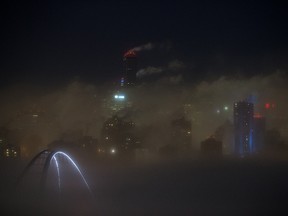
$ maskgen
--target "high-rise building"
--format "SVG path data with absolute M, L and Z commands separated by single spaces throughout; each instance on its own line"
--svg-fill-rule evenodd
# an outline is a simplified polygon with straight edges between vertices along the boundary
M 253 141 L 254 151 L 257 152 L 257 153 L 262 151 L 264 147 L 264 139 L 266 128 L 266 120 L 262 115 L 258 114 L 254 114 L 254 118 L 253 135 Z
M 15 158 L 19 158 L 20 156 L 20 149 L 19 145 L 12 144 L 9 138 L 10 136 L 8 135 L 12 132 L 8 129 L 3 127 L 1 128 L 0 129 L 0 160 L 3 158 L 8 159 Z
M 242 156 L 248 155 L 253 153 L 255 150 L 253 143 L 253 122 L 254 110 L 254 106 L 253 104 L 246 101 L 242 101 L 234 103 L 234 129 L 235 147 L 234 149 L 236 154 Z
M 135 122 L 127 120 L 123 118 L 116 116 L 112 116 L 112 117 L 106 120 L 103 125 L 101 132 L 101 136 L 99 152 L 103 152 L 115 154 L 116 152 L 121 153 L 126 153 L 134 151 L 137 146 L 138 148 L 138 146 L 140 142 L 138 138 L 135 134 L 135 126 L 136 128 Z
M 183 117 L 179 118 L 178 118 L 171 121 L 171 131 L 172 129 L 171 138 L 171 144 L 175 146 L 177 151 L 184 151 L 190 150 L 191 146 L 191 121 L 186 119 Z
M 124 79 L 125 80 L 121 79 L 121 85 L 123 85 L 123 81 L 125 86 L 132 86 L 136 84 L 137 63 L 137 56 L 135 51 L 133 50 L 129 50 L 129 51 L 125 53 L 123 58 L 124 66 Z

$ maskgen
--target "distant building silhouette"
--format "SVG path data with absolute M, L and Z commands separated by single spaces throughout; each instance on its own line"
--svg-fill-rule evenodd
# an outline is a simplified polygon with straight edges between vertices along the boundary
M 171 121 L 171 127 L 172 131 L 171 138 L 171 144 L 176 146 L 176 148 L 180 151 L 185 151 L 190 150 L 191 146 L 191 121 L 184 118 L 184 117 L 180 117 L 182 118 L 175 119 Z
M 223 155 L 229 155 L 233 154 L 234 148 L 234 135 L 233 131 L 234 127 L 232 122 L 229 121 L 231 120 L 227 120 L 215 130 L 214 134 L 214 138 L 217 140 L 222 142 L 223 144 L 222 149 L 223 147 Z
M 201 142 L 201 155 L 208 158 L 214 158 L 221 157 L 222 155 L 222 142 L 217 140 L 212 136 L 205 140 Z
M 266 120 L 263 116 L 259 114 L 255 114 L 254 116 L 253 135 L 253 142 L 254 152 L 260 153 L 259 152 L 263 151 L 264 147 L 264 145 L 265 139 L 264 139 L 266 131 Z
M 20 158 L 20 149 L 19 145 L 16 145 L 9 140 L 9 135 L 8 135 L 10 131 L 6 128 L 2 128 L 4 127 L 0 128 L 0 159 L 5 158 L 3 159 Z
M 159 148 L 159 153 L 164 156 L 168 156 L 185 155 L 189 154 L 191 149 L 191 121 L 186 119 L 183 115 L 182 117 L 178 117 L 170 121 L 170 137 L 169 135 L 169 131 L 167 131 L 168 135 L 169 141 Z

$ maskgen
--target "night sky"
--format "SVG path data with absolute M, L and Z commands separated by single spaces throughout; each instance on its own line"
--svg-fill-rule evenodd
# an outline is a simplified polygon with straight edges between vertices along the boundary
M 139 68 L 164 66 L 175 60 L 181 61 L 185 66 L 183 73 L 184 80 L 190 82 L 210 76 L 215 77 L 225 75 L 232 76 L 242 74 L 246 76 L 271 73 L 277 70 L 286 72 L 288 68 L 287 58 L 288 56 L 287 6 L 273 1 L 190 1 L 184 4 L 178 1 L 149 2 L 145 1 L 67 1 L 55 0 L 43 1 L 9 1 L 1 4 L 1 67 L 1 79 L 0 83 L 2 87 L 20 83 L 40 85 L 60 85 L 74 79 L 94 84 L 98 84 L 116 79 L 121 75 L 123 69 L 122 60 L 123 53 L 131 48 L 149 43 L 153 44 L 154 49 L 139 53 Z

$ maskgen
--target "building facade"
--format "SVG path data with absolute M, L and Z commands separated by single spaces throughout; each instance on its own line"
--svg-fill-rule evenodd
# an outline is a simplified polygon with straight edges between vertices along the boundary
M 253 119 L 254 113 L 254 106 L 253 104 L 246 101 L 242 101 L 234 103 L 234 134 L 235 154 L 241 156 L 245 156 L 251 154 L 255 151 L 255 147 L 253 141 L 253 133 L 254 117 Z
M 137 56 L 135 51 L 131 50 L 129 50 L 129 51 L 125 53 L 123 57 L 124 69 L 124 76 L 121 80 L 121 85 L 130 86 L 132 86 L 136 84 L 137 63 Z
M 266 120 L 263 116 L 259 114 L 255 114 L 254 117 L 253 135 L 253 142 L 254 150 L 256 153 L 260 153 L 264 148 L 264 144 L 265 140 L 264 139 L 266 131 Z

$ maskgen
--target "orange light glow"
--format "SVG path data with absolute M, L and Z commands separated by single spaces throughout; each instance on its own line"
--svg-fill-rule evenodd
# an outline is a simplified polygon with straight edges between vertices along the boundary
M 136 57 L 136 52 L 134 50 L 130 50 L 128 51 L 124 54 L 124 58 L 135 57 Z

